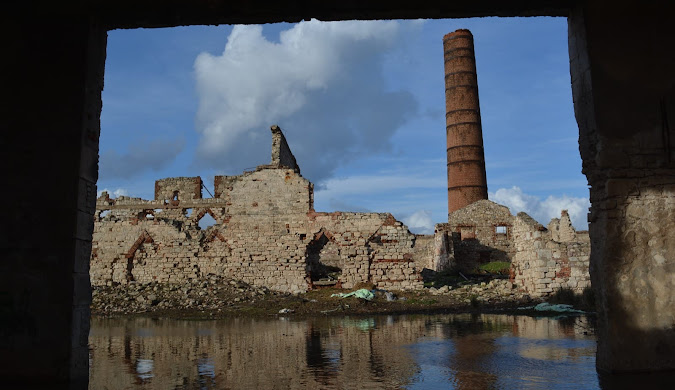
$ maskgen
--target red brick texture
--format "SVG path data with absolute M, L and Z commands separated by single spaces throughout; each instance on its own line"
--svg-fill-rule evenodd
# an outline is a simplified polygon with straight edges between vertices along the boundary
M 458 30 L 445 36 L 443 40 L 445 65 L 447 157 L 448 175 L 448 209 L 449 213 L 464 207 L 478 200 L 487 199 L 487 186 L 479 103 L 475 59 L 472 33 L 467 30 Z

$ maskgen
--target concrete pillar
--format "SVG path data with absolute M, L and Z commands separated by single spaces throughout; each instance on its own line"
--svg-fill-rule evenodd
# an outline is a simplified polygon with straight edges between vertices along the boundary
M 469 30 L 458 30 L 443 37 L 445 69 L 446 123 L 447 147 L 448 193 L 448 212 L 451 213 L 476 201 L 488 198 L 481 122 L 475 59 L 473 41 L 473 36 Z
M 675 45 L 675 32 L 672 28 L 673 12 L 660 8 L 658 3 L 607 4 L 594 2 L 575 9 L 569 17 L 569 51 L 575 112 L 580 131 L 580 147 L 584 172 L 590 186 L 591 209 L 588 216 L 591 241 L 591 277 L 596 296 L 598 315 L 598 340 L 597 367 L 602 372 L 637 372 L 675 369 L 675 56 L 672 49 Z
M 4 146 L 0 159 L 5 170 L 0 198 L 5 217 L 0 227 L 0 250 L 3 254 L 0 264 L 0 299 L 2 303 L 2 338 L 0 370 L 4 385 L 26 388 L 37 385 L 53 388 L 86 388 L 88 379 L 88 341 L 91 293 L 88 275 L 96 191 L 98 147 L 106 38 L 106 29 L 88 20 L 55 18 L 47 20 L 18 18 L 2 24 L 3 53 L 3 70 L 0 74 L 5 102 L 2 106 L 0 144 Z

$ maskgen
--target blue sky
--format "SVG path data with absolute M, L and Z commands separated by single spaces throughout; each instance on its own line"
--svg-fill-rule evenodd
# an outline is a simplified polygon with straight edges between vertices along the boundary
M 384 21 L 323 23 L 316 21 L 258 26 L 202 26 L 161 29 L 116 30 L 109 32 L 103 100 L 99 190 L 152 199 L 155 179 L 174 176 L 201 176 L 212 191 L 214 174 L 232 174 L 269 162 L 270 124 L 280 124 L 305 176 L 315 183 L 315 210 L 391 212 L 416 232 L 433 232 L 433 223 L 447 221 L 444 78 L 442 36 L 459 28 L 468 28 L 474 34 L 488 183 L 490 198 L 511 208 L 512 212 L 525 211 L 544 224 L 567 208 L 577 229 L 587 228 L 588 191 L 578 151 L 578 129 L 573 114 L 567 51 L 567 27 L 565 18 L 480 18 L 450 20 Z

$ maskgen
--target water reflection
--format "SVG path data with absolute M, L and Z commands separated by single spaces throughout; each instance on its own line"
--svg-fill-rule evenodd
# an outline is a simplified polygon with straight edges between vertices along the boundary
M 284 319 L 239 319 L 212 321 L 185 321 L 136 318 L 126 319 L 92 319 L 90 339 L 91 356 L 90 389 L 226 389 L 230 388 L 283 389 L 381 389 L 404 388 L 416 389 L 439 388 L 472 389 L 536 388 L 599 388 L 595 367 L 595 339 L 587 334 L 589 326 L 585 317 L 559 319 L 498 315 L 447 315 L 387 316 L 363 318 L 316 318 L 299 321 Z

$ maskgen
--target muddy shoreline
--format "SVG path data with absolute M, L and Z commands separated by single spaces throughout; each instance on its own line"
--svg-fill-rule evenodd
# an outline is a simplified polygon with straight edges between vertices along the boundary
M 215 276 L 210 276 L 181 285 L 159 284 L 134 284 L 99 287 L 93 287 L 92 315 L 99 317 L 124 317 L 133 316 L 198 320 L 242 317 L 265 318 L 280 316 L 301 318 L 316 316 L 341 316 L 465 313 L 494 313 L 516 315 L 546 314 L 520 308 L 537 305 L 545 300 L 534 298 L 515 289 L 508 280 L 496 279 L 486 281 L 476 280 L 462 281 L 436 288 L 426 288 L 416 291 L 391 291 L 375 290 L 375 297 L 370 301 L 354 297 L 342 298 L 331 295 L 346 291 L 341 289 L 323 288 L 296 295 L 274 292 L 267 289 L 248 285 L 238 281 Z

